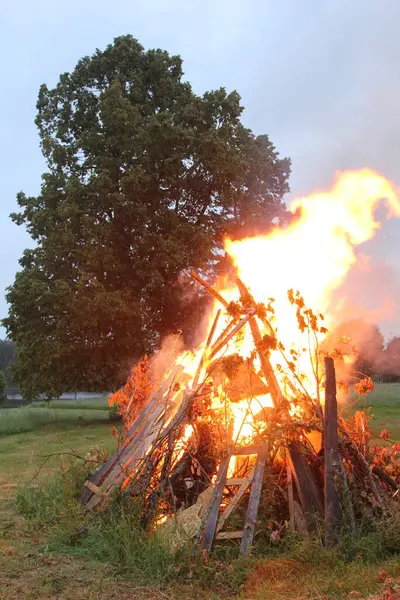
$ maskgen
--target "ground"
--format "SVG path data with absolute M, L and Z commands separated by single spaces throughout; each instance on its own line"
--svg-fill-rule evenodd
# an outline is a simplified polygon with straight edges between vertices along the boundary
M 43 600 L 114 599 L 160 600 L 168 598 L 221 600 L 225 597 L 260 600 L 309 600 L 343 598 L 374 598 L 384 600 L 400 599 L 399 586 L 392 578 L 400 578 L 400 560 L 393 559 L 381 564 L 367 565 L 360 563 L 343 564 L 333 560 L 318 548 L 295 558 L 279 558 L 254 561 L 247 568 L 248 576 L 242 577 L 243 565 L 235 563 L 233 567 L 220 564 L 210 566 L 209 583 L 206 575 L 203 581 L 191 581 L 190 576 L 184 581 L 161 590 L 158 586 L 140 585 L 126 577 L 121 578 L 109 564 L 97 563 L 72 555 L 50 552 L 45 533 L 30 530 L 14 509 L 14 496 L 19 484 L 25 481 L 37 486 L 37 482 L 60 469 L 60 457 L 55 454 L 73 449 L 77 454 L 85 455 L 90 448 L 100 446 L 111 451 L 115 445 L 105 401 L 71 402 L 61 407 L 56 404 L 52 408 L 12 409 L 0 411 L 0 599 Z M 388 428 L 395 440 L 400 441 L 400 384 L 378 385 L 367 401 L 375 413 L 372 425 L 378 433 L 381 428 Z M 50 453 L 54 456 L 43 465 L 45 459 Z M 238 573 L 236 585 L 233 572 Z

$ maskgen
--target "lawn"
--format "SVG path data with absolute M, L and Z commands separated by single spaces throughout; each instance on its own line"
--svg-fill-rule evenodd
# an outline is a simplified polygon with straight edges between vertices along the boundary
M 201 580 L 190 574 L 178 582 L 160 586 L 150 582 L 145 584 L 120 573 L 107 561 L 96 561 L 68 552 L 55 551 L 46 528 L 30 529 L 22 518 L 16 513 L 13 499 L 20 482 L 29 482 L 33 485 L 40 485 L 40 480 L 59 473 L 61 458 L 58 453 L 69 452 L 70 448 L 83 457 L 91 447 L 100 447 L 111 452 L 117 443 L 111 433 L 112 424 L 109 420 L 105 400 L 102 409 L 98 400 L 85 401 L 79 406 L 73 402 L 53 403 L 50 407 L 38 406 L 0 411 L 0 426 L 3 418 L 3 433 L 0 438 L 0 600 L 20 599 L 25 600 L 79 600 L 83 598 L 94 600 L 163 600 L 167 598 L 187 600 L 221 600 L 239 598 L 243 600 L 304 600 L 357 598 L 394 599 L 399 596 L 383 595 L 383 580 L 389 576 L 400 577 L 400 561 L 391 559 L 379 564 L 344 563 L 319 547 L 300 548 L 294 555 L 242 562 L 233 560 L 228 565 L 222 561 L 203 568 Z M 400 440 L 400 385 L 378 385 L 366 402 L 375 412 L 373 423 L 376 429 L 387 428 Z M 18 420 L 32 424 L 31 430 L 16 433 Z M 50 453 L 55 455 L 42 466 L 45 459 Z M 369 596 L 377 591 L 381 595 Z M 9 433 L 5 434 L 7 421 Z

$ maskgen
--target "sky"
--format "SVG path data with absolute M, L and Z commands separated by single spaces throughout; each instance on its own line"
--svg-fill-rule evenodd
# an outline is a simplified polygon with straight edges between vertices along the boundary
M 304 195 L 331 186 L 336 170 L 367 167 L 378 171 L 400 186 L 399 160 L 400 156 L 400 37 L 397 30 L 400 17 L 400 0 L 228 0 L 194 2 L 189 0 L 56 0 L 0 0 L 0 265 L 0 318 L 8 312 L 3 290 L 13 282 L 22 251 L 32 244 L 28 234 L 10 221 L 9 214 L 17 209 L 16 194 L 21 190 L 30 195 L 38 194 L 45 165 L 40 152 L 38 135 L 34 124 L 36 100 L 40 84 L 56 85 L 60 73 L 72 70 L 80 58 L 104 47 L 119 35 L 132 34 L 146 48 L 161 48 L 183 57 L 185 76 L 197 93 L 221 87 L 240 92 L 245 110 L 242 121 L 257 134 L 267 133 L 281 155 L 292 158 L 291 188 L 294 196 Z M 391 315 L 380 320 L 386 337 L 400 332 L 400 220 L 388 222 L 367 249 L 378 287 L 393 291 Z M 377 291 L 361 283 L 358 289 L 367 299 Z

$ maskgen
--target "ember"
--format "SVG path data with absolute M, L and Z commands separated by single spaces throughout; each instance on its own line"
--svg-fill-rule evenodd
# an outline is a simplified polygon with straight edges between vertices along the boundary
M 331 306 L 331 297 L 357 259 L 353 247 L 371 238 L 379 225 L 372 214 L 380 198 L 386 198 L 392 215 L 400 216 L 400 203 L 390 182 L 369 171 L 344 173 L 331 191 L 296 201 L 291 210 L 300 216 L 286 229 L 277 229 L 267 236 L 226 243 L 226 250 L 233 260 L 237 272 L 228 288 L 216 290 L 194 272 L 192 278 L 214 296 L 215 304 L 210 319 L 208 338 L 195 353 L 182 353 L 166 368 L 161 379 L 154 376 L 152 361 L 145 359 L 134 370 L 125 388 L 113 397 L 125 419 L 124 436 L 117 451 L 85 485 L 81 500 L 90 508 L 105 502 L 115 487 L 121 487 L 134 498 L 144 498 L 146 521 L 158 524 L 174 515 L 180 520 L 187 509 L 203 503 L 189 514 L 203 514 L 194 536 L 208 553 L 214 540 L 241 539 L 241 553 L 249 552 L 253 539 L 264 478 L 274 482 L 273 494 L 280 495 L 278 522 L 288 522 L 301 533 L 317 531 L 319 519 L 325 518 L 325 542 L 334 544 L 343 522 L 352 528 L 360 511 L 360 490 L 364 490 L 363 503 L 372 511 L 386 511 L 398 482 L 399 472 L 393 470 L 390 476 L 376 465 L 378 453 L 371 446 L 367 419 L 356 418 L 351 424 L 337 415 L 336 386 L 333 358 L 340 361 L 340 352 L 321 352 L 328 329 L 335 324 L 335 307 Z M 244 523 L 239 531 L 223 529 L 230 516 L 240 506 L 245 508 Z M 359 393 L 368 393 L 373 383 L 364 378 L 356 387 Z M 207 511 L 204 507 L 205 492 L 209 489 Z M 354 498 L 344 506 L 342 498 Z

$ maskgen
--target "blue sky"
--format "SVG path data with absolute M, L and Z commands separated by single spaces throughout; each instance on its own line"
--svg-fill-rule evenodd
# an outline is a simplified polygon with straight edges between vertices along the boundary
M 0 0 L 0 141 L 0 262 L 0 316 L 5 316 L 7 308 L 2 291 L 13 282 L 21 253 L 30 243 L 29 235 L 9 221 L 8 214 L 16 208 L 15 194 L 20 190 L 33 195 L 38 193 L 44 167 L 34 123 L 36 98 L 40 84 L 55 85 L 61 72 L 72 70 L 81 57 L 107 45 L 115 36 L 131 33 L 147 48 L 159 47 L 183 56 L 185 75 L 197 93 L 222 86 L 240 91 L 245 108 L 244 123 L 258 133 L 268 133 L 282 155 L 291 157 L 293 164 L 291 187 L 296 196 L 331 185 L 335 170 L 364 167 L 376 169 L 399 185 L 400 133 L 400 38 L 398 31 L 400 4 L 399 0 L 306 0 L 225 0 L 200 2 L 175 0 L 68 0 Z M 369 247 L 378 279 L 383 272 L 382 285 L 400 295 L 400 222 L 391 222 L 384 227 Z M 394 315 L 382 324 L 385 333 L 400 332 L 400 325 Z M 368 288 L 365 294 L 374 296 Z

